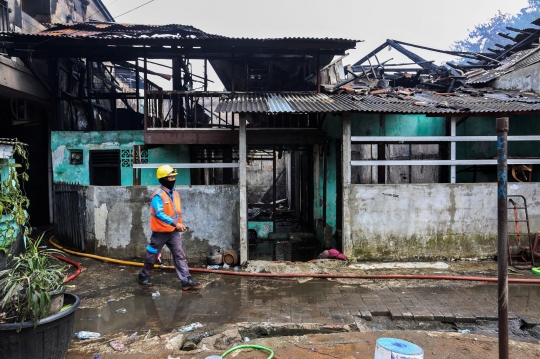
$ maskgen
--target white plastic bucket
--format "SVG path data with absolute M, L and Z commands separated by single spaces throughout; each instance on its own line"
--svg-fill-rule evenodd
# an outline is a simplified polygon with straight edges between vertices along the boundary
M 376 343 L 375 354 L 374 359 L 423 359 L 424 355 L 423 349 L 416 345 L 410 342 L 399 339 L 391 338 L 379 338 Z

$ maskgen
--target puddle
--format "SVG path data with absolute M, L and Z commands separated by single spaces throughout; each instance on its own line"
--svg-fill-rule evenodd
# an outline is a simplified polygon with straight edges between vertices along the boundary
M 301 284 L 295 279 L 273 279 L 214 275 L 196 276 L 205 283 L 201 289 L 182 292 L 177 279 L 171 272 L 154 276 L 155 287 L 148 289 L 130 287 L 124 290 L 121 300 L 108 301 L 107 296 L 100 308 L 81 308 L 76 311 L 74 331 L 88 330 L 104 335 L 122 332 L 129 334 L 134 332 L 145 333 L 149 330 L 156 334 L 167 333 L 186 325 L 198 322 L 203 323 L 202 331 L 210 331 L 224 324 L 247 322 L 349 324 L 354 322 L 354 318 L 348 311 L 349 305 L 353 312 L 364 297 L 365 305 L 370 306 L 386 301 L 390 297 L 382 282 L 379 290 L 372 290 L 362 285 L 346 285 L 318 278 Z M 483 307 L 496 309 L 497 284 L 484 284 L 465 289 L 446 287 L 403 289 L 403 293 L 407 293 L 423 300 L 439 298 L 442 306 L 450 308 L 468 307 L 472 312 Z M 540 286 L 528 285 L 510 285 L 509 290 L 509 303 L 511 311 L 536 318 L 540 317 Z M 402 329 L 387 316 L 388 321 L 383 327 L 387 329 Z M 515 336 L 519 337 L 521 333 L 517 326 Z M 157 291 L 161 292 L 157 298 L 151 296 Z M 486 327 L 484 332 L 491 333 L 491 327 Z M 434 331 L 439 324 L 432 322 Z M 350 304 L 344 304 L 350 298 Z

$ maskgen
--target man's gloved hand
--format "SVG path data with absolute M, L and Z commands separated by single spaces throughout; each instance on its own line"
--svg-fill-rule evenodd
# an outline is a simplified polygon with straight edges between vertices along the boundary
M 180 232 L 182 232 L 186 231 L 186 227 L 181 223 L 177 223 L 176 226 L 176 230 Z

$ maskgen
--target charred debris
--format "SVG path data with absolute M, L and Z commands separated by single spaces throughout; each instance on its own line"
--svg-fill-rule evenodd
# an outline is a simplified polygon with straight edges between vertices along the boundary
M 489 82 L 499 76 L 514 70 L 514 65 L 540 49 L 540 27 L 521 29 L 507 27 L 508 33 L 497 33 L 501 37 L 512 42 L 505 45 L 496 44 L 496 49 L 489 48 L 487 53 L 466 52 L 442 50 L 395 40 L 389 39 L 352 65 L 342 66 L 342 57 L 321 70 L 323 92 L 333 94 L 345 94 L 370 95 L 382 98 L 395 98 L 404 100 L 412 98 L 415 94 L 431 92 L 443 96 L 462 96 L 481 97 L 487 94 L 500 92 L 489 87 Z M 439 65 L 418 55 L 408 48 L 414 48 L 447 54 L 459 58 L 459 62 L 447 62 L 443 65 Z M 396 50 L 412 61 L 403 63 L 392 63 L 392 59 L 380 62 L 377 54 L 386 49 Z M 540 18 L 531 23 L 535 26 L 540 26 Z M 512 92 L 506 95 L 512 97 L 521 96 Z M 415 101 L 415 105 L 423 106 L 422 101 Z M 443 100 L 441 106 L 446 107 Z

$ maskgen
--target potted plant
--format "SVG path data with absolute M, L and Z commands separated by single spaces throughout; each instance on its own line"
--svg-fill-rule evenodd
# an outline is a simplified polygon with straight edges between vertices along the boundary
M 0 183 L 0 215 L 3 220 L 0 227 L 0 251 L 7 261 L 0 270 L 0 358 L 65 358 L 73 332 L 74 314 L 80 302 L 79 297 L 64 292 L 64 281 L 66 277 L 66 268 L 53 256 L 60 251 L 53 249 L 40 249 L 43 234 L 35 241 L 26 240 L 29 231 L 28 216 L 26 212 L 29 202 L 24 193 L 21 182 L 29 178 L 24 171 L 28 168 L 26 150 L 16 143 L 13 153 L 21 155 L 23 166 L 17 165 L 13 159 L 0 159 L 0 172 L 2 179 Z M 22 235 L 26 244 L 22 253 L 12 252 L 11 248 Z M 17 173 L 16 167 L 23 167 L 22 173 Z
M 67 268 L 58 261 L 52 254 L 64 254 L 56 249 L 39 249 L 43 235 L 33 242 L 29 241 L 24 253 L 14 257 L 12 261 L 7 264 L 10 268 L 0 271 L 0 307 L 3 312 L 0 317 L 4 321 L 24 323 L 32 319 L 35 328 L 40 320 L 50 315 L 59 312 L 63 305 L 63 298 L 65 290 L 64 282 L 66 275 Z

